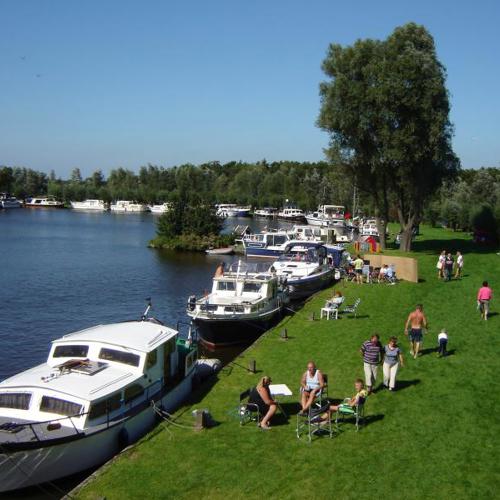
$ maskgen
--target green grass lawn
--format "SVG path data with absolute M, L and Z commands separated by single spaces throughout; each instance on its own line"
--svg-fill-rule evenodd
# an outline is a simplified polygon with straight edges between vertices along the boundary
M 420 284 L 401 283 L 396 286 L 337 284 L 350 302 L 359 296 L 362 300 L 357 319 L 345 317 L 338 321 L 309 321 L 310 312 L 318 312 L 332 290 L 321 292 L 308 302 L 300 312 L 266 334 L 249 350 L 219 374 L 217 383 L 190 406 L 182 408 L 177 414 L 178 422 L 192 425 L 191 409 L 207 407 L 220 426 L 200 432 L 161 424 L 134 448 L 126 452 L 96 479 L 78 493 L 81 499 L 166 498 L 397 498 L 492 498 L 500 496 L 499 380 L 500 360 L 500 319 L 498 301 L 493 302 L 491 320 L 482 322 L 476 309 L 475 294 L 483 279 L 488 279 L 494 291 L 499 289 L 500 256 L 474 247 L 465 234 L 424 227 L 412 255 L 419 260 Z M 385 343 L 390 335 L 398 335 L 406 357 L 406 367 L 399 371 L 400 391 L 381 391 L 369 396 L 366 407 L 369 422 L 357 434 L 349 423 L 332 439 L 321 437 L 309 444 L 295 437 L 295 414 L 287 420 L 278 417 L 270 432 L 261 431 L 251 424 L 241 427 L 227 412 L 236 406 L 239 391 L 255 384 L 260 375 L 269 374 L 275 383 L 286 383 L 295 392 L 293 397 L 282 400 L 289 411 L 295 413 L 299 381 L 309 359 L 313 359 L 319 368 L 329 375 L 329 397 L 337 399 L 352 395 L 354 378 L 364 376 L 358 347 L 373 332 L 378 332 Z M 403 330 L 407 315 L 416 303 L 422 303 L 429 320 L 430 331 L 424 341 L 424 355 L 416 360 L 410 358 Z M 438 252 L 443 249 L 462 250 L 466 259 L 463 280 L 446 283 L 437 280 L 435 266 Z M 441 360 L 430 350 L 435 348 L 438 331 L 444 326 L 448 331 L 450 356 Z M 259 374 L 250 374 L 244 369 L 250 359 L 256 359 Z M 279 331 L 286 326 L 290 341 L 279 340 Z

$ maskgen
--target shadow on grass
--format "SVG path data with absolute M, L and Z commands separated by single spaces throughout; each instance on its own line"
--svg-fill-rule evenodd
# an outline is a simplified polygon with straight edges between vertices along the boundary
M 373 415 L 365 415 L 360 421 L 360 431 L 365 427 L 375 423 L 384 419 L 386 415 L 382 414 L 377 414 Z M 344 432 L 343 428 L 344 424 L 348 424 L 352 425 L 355 431 L 355 417 L 349 416 L 339 420 L 339 431 Z
M 443 250 L 449 251 L 453 253 L 459 250 L 463 253 L 469 253 L 471 252 L 484 254 L 493 252 L 496 247 L 494 246 L 485 246 L 475 243 L 469 239 L 464 239 L 457 238 L 453 239 L 432 239 L 418 240 L 412 243 L 412 251 L 419 252 L 436 253 L 436 260 L 439 253 Z
M 396 390 L 399 391 L 403 390 L 409 387 L 419 384 L 422 381 L 419 379 L 415 379 L 411 380 L 405 380 L 397 381 Z

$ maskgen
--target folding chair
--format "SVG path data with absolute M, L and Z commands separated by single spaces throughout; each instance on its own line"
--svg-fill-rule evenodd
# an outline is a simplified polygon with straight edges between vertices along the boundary
M 319 407 L 311 406 L 306 414 L 297 413 L 296 432 L 297 438 L 300 439 L 303 434 L 307 434 L 308 441 L 310 444 L 313 435 L 320 435 L 324 433 L 329 435 L 331 439 L 333 436 L 333 430 L 331 420 L 329 417 L 326 421 L 321 419 L 321 415 L 328 412 L 329 408 L 329 402 L 327 401 L 324 405 Z
M 353 417 L 355 418 L 356 431 L 360 430 L 359 429 L 360 423 L 364 418 L 364 410 L 365 406 L 366 398 L 359 398 L 358 404 L 354 406 L 350 406 L 345 403 L 350 400 L 347 398 L 344 403 L 340 405 L 336 413 L 335 420 L 335 425 L 337 430 L 339 430 L 339 419 L 344 420 L 346 416 Z
M 257 404 L 247 402 L 249 398 L 252 389 L 250 388 L 240 393 L 239 397 L 239 401 L 237 409 L 237 414 L 239 417 L 239 421 L 241 426 L 247 423 L 255 420 L 258 427 L 261 417 L 259 408 Z
M 341 312 L 343 313 L 354 314 L 355 317 L 357 317 L 357 309 L 360 303 L 361 303 L 361 299 L 359 298 L 357 298 L 354 304 L 345 306 L 342 310 Z

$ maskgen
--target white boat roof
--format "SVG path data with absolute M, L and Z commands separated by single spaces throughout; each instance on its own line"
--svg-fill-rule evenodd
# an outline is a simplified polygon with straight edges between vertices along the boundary
M 177 331 L 164 325 L 146 321 L 132 321 L 126 322 L 94 326 L 90 328 L 66 335 L 52 342 L 58 344 L 81 342 L 92 342 L 103 343 L 147 353 L 155 349 L 159 344 L 163 343 L 176 335 Z
M 142 373 L 125 366 L 122 368 L 109 364 L 102 370 L 92 375 L 83 374 L 72 371 L 50 378 L 51 374 L 55 374 L 59 371 L 45 363 L 15 375 L 5 380 L 0 383 L 0 390 L 13 389 L 28 391 L 35 389 L 46 391 L 53 391 L 63 396 L 70 396 L 74 398 L 92 401 L 112 393 L 143 377 Z M 49 377 L 45 382 L 42 377 Z

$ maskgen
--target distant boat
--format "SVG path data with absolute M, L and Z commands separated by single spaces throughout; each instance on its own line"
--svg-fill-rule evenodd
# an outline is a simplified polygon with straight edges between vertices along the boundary
M 20 208 L 22 204 L 21 203 L 18 199 L 12 196 L 11 196 L 7 193 L 0 193 L 0 208 L 9 209 L 16 208 Z
M 34 208 L 64 208 L 64 203 L 55 199 L 53 196 L 47 196 L 45 197 L 33 197 L 28 199 L 25 203 L 25 207 Z
M 261 217 L 265 217 L 269 218 L 276 217 L 278 213 L 278 209 L 277 208 L 269 207 L 263 207 L 265 208 L 255 210 L 254 212 L 254 216 Z
M 71 207 L 76 210 L 87 210 L 104 211 L 108 210 L 108 205 L 102 200 L 91 199 L 87 199 L 81 202 L 75 201 L 70 202 Z
M 208 249 L 204 252 L 209 255 L 230 255 L 234 253 L 234 251 L 233 247 L 225 247 L 223 248 L 212 249 Z
M 344 226 L 345 224 L 344 218 L 345 210 L 345 206 L 329 205 L 320 205 L 317 210 L 313 212 L 307 213 L 305 217 L 309 225 L 324 226 L 328 227 L 331 226 Z
M 217 204 L 216 207 L 216 215 L 223 218 L 230 217 L 245 217 L 250 216 L 251 208 L 250 206 L 239 206 L 235 204 Z
M 368 219 L 363 221 L 359 228 L 359 232 L 360 236 L 367 236 L 380 237 L 379 233 L 375 219 Z M 386 233 L 388 233 L 389 232 L 387 226 L 386 229 Z
M 111 211 L 115 212 L 124 213 L 128 213 L 147 212 L 148 210 L 147 205 L 125 200 L 119 200 L 110 206 Z
M 279 218 L 291 221 L 301 221 L 305 220 L 305 216 L 304 212 L 300 209 L 294 208 L 285 208 L 277 214 Z
M 163 204 L 159 204 L 149 205 L 148 207 L 151 212 L 155 214 L 162 214 L 167 213 L 170 207 L 169 203 L 161 203 Z

